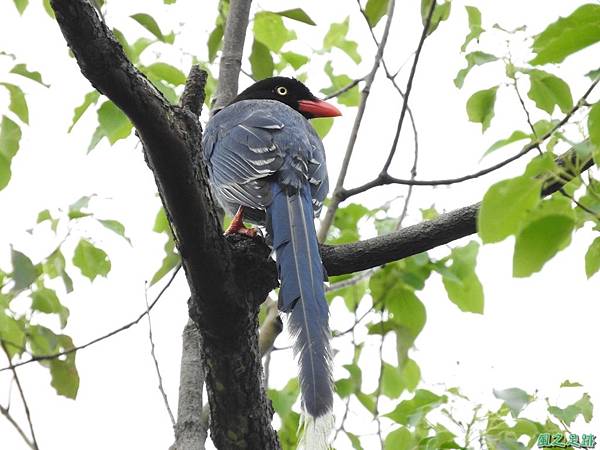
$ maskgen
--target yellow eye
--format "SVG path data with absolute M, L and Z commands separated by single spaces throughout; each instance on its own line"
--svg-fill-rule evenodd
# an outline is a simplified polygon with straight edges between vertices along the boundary
M 284 86 L 279 86 L 278 88 L 277 86 L 276 92 L 280 95 L 285 96 L 283 95 L 287 95 L 288 91 L 287 88 L 283 87 Z

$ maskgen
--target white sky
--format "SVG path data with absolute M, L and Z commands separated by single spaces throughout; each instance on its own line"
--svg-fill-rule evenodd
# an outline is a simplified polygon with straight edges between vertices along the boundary
M 66 332 L 78 345 L 134 319 L 144 308 L 144 285 L 161 263 L 163 239 L 150 230 L 158 207 L 153 179 L 143 160 L 140 146 L 134 136 L 110 148 L 104 140 L 89 156 L 85 153 L 97 119 L 88 112 L 70 135 L 66 133 L 72 113 L 90 87 L 68 55 L 62 34 L 37 3 L 30 6 L 21 20 L 9 0 L 3 3 L 0 16 L 0 49 L 15 54 L 32 69 L 41 71 L 51 90 L 25 81 L 31 117 L 13 165 L 13 180 L 0 194 L 0 268 L 8 269 L 9 243 L 31 256 L 35 262 L 47 254 L 56 242 L 46 228 L 28 235 L 40 209 L 66 207 L 82 195 L 98 194 L 91 207 L 98 216 L 123 221 L 134 246 L 88 222 L 81 222 L 73 232 L 90 237 L 110 254 L 113 268 L 107 279 L 99 278 L 93 283 L 75 276 L 75 293 L 61 297 L 72 312 Z M 547 264 L 541 273 L 527 279 L 511 278 L 512 240 L 481 248 L 477 271 L 484 286 L 486 306 L 484 316 L 462 313 L 448 300 L 438 276 L 432 276 L 420 297 L 427 306 L 427 323 L 410 355 L 420 366 L 425 387 L 441 392 L 441 387 L 459 385 L 475 400 L 498 406 L 491 390 L 517 386 L 563 406 L 581 397 L 581 391 L 558 395 L 557 387 L 565 378 L 581 382 L 596 402 L 600 397 L 595 346 L 600 337 L 595 319 L 600 313 L 597 297 L 599 277 L 586 282 L 583 257 L 594 236 L 589 230 L 577 233 L 571 246 Z M 76 355 L 81 382 L 76 402 L 55 395 L 47 370 L 35 364 L 20 369 L 41 449 L 169 448 L 173 434 L 158 389 L 147 334 L 146 322 Z M 467 32 L 465 1 L 454 0 L 452 16 L 426 42 L 411 99 L 420 133 L 419 179 L 445 178 L 469 173 L 494 162 L 493 157 L 479 162 L 484 149 L 516 128 L 527 129 L 512 92 L 501 89 L 492 128 L 482 137 L 479 125 L 467 122 L 464 103 L 471 93 L 503 80 L 501 62 L 472 70 L 461 92 L 451 83 L 457 71 L 466 65 L 458 51 Z M 139 12 L 154 12 L 163 30 L 179 29 L 181 51 L 161 48 L 160 59 L 187 68 L 190 53 L 205 57 L 204 44 L 213 24 L 216 0 L 201 8 L 196 1 L 182 0 L 165 10 L 160 0 L 131 0 L 127 2 L 109 2 L 108 21 L 134 39 L 145 32 L 127 16 Z M 386 158 L 400 104 L 381 76 L 373 90 L 346 184 L 350 188 L 374 177 Z M 335 55 L 336 74 L 347 70 L 351 77 L 363 76 L 371 65 L 374 48 L 353 2 L 260 1 L 254 6 L 276 11 L 301 6 L 320 24 L 316 29 L 293 23 L 301 40 L 296 49 L 319 48 L 328 24 L 352 15 L 350 36 L 357 41 L 364 62 L 357 68 L 342 54 Z M 176 409 L 181 331 L 186 321 L 187 286 L 181 274 L 153 312 L 153 330 L 164 381 L 172 407 Z M 482 10 L 485 28 L 497 22 L 509 29 L 526 23 L 533 33 L 560 15 L 566 15 L 583 1 L 468 1 Z M 442 212 L 480 200 L 487 186 L 522 170 L 524 161 L 477 181 L 445 188 L 416 190 L 407 224 L 420 221 L 419 209 L 434 204 Z M 394 69 L 414 51 L 420 30 L 419 2 L 399 2 L 385 58 Z M 596 67 L 599 55 L 596 46 L 566 60 L 558 73 L 572 83 L 574 100 L 580 97 L 588 84 L 580 75 Z M 347 109 L 325 141 L 333 185 L 355 112 Z M 290 352 L 275 352 L 271 367 L 272 386 L 281 387 L 295 372 Z M 412 136 L 407 122 L 391 173 L 407 177 L 412 154 Z M 20 450 L 26 447 L 8 423 L 0 417 L 0 450 Z M 391 186 L 354 199 L 375 206 L 406 191 L 403 187 Z M 329 85 L 321 69 L 326 57 L 316 57 L 309 68 L 309 86 L 314 92 Z M 348 425 L 359 433 L 374 431 L 363 408 L 357 405 L 350 413 Z M 482 51 L 502 53 L 505 47 L 499 34 L 482 40 Z M 335 303 L 332 309 L 332 328 L 344 329 L 351 319 Z M 576 421 L 571 430 L 579 434 L 599 431 L 600 420 L 596 417 L 591 424 Z M 376 386 L 377 370 L 364 371 L 364 392 L 372 392 Z M 9 375 L 0 372 L 0 401 L 6 405 Z M 8 81 L 12 61 L 0 57 L 0 79 Z M 363 354 L 376 355 L 377 341 L 369 341 Z M 336 359 L 337 368 L 350 361 L 343 350 Z M 364 449 L 377 449 L 376 439 L 364 438 Z M 16 417 L 26 425 L 16 397 L 13 402 Z M 6 111 L 6 95 L 0 92 L 0 110 Z M 394 362 L 391 340 L 385 359 Z M 528 58 L 522 50 L 514 49 L 515 58 Z M 340 438 L 338 448 L 349 448 L 349 442 Z M 432 252 L 433 256 L 445 255 L 446 247 Z M 498 150 L 499 159 L 515 149 Z M 370 367 L 378 367 L 377 360 L 366 360 Z M 159 286 L 150 290 L 151 299 L 158 292 Z M 335 376 L 347 376 L 340 367 Z

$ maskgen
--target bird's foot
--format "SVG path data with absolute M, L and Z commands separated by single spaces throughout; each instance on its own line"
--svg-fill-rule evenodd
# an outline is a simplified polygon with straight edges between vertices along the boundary
M 254 237 L 258 234 L 256 228 L 246 227 L 243 222 L 244 207 L 240 206 L 238 210 L 224 234 L 226 236 L 234 234 L 240 234 L 245 235 L 249 237 Z
M 247 227 L 244 225 L 232 227 L 233 224 L 228 227 L 228 228 L 224 233 L 225 237 L 226 236 L 234 234 L 241 234 L 250 237 L 255 237 L 257 234 L 257 229 L 252 227 Z

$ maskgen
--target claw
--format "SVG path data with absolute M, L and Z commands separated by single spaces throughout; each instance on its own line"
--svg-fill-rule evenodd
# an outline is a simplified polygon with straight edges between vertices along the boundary
M 240 206 L 232 221 L 227 229 L 224 233 L 225 236 L 235 234 L 240 234 L 245 235 L 250 237 L 254 237 L 258 234 L 256 228 L 246 227 L 243 222 L 243 206 Z

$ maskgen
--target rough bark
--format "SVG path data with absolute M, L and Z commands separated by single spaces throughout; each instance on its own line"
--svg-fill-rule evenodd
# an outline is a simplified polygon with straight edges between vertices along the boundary
M 241 68 L 241 63 L 251 4 L 251 0 L 230 0 L 230 8 L 226 23 L 223 41 L 223 49 L 220 62 L 219 71 L 219 82 L 215 96 L 213 107 L 213 112 L 225 106 L 237 95 L 239 75 Z
M 190 315 L 200 330 L 209 401 L 211 405 L 211 436 L 218 449 L 239 448 L 241 442 L 248 448 L 273 449 L 279 448 L 276 434 L 270 425 L 272 413 L 264 392 L 257 338 L 257 316 L 259 304 L 277 283 L 273 261 L 268 260 L 269 250 L 263 242 L 251 242 L 253 251 L 248 253 L 248 242 L 229 242 L 223 238 L 208 185 L 206 169 L 201 158 L 201 130 L 197 113 L 184 103 L 182 107 L 170 105 L 152 84 L 133 66 L 112 34 L 100 19 L 91 4 L 85 0 L 51 0 L 58 23 L 85 77 L 102 93 L 111 99 L 132 121 L 143 144 L 145 157 L 154 174 L 159 192 L 172 226 L 191 292 Z M 250 266 L 260 273 L 248 278 Z
M 184 329 L 182 339 L 182 351 L 177 419 L 177 423 L 175 432 L 176 440 L 173 450 L 204 450 L 208 429 L 202 425 L 202 395 L 204 380 L 204 373 L 201 361 L 202 352 L 199 341 L 200 337 L 198 329 L 194 322 L 189 320 Z

